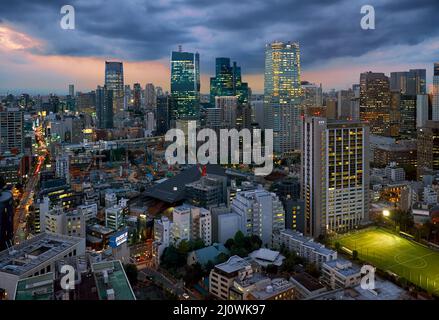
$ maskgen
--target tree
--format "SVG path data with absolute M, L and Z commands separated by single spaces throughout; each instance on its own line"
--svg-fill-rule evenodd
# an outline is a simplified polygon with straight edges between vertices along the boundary
M 335 246 L 336 251 L 339 251 L 341 247 L 340 243 L 338 241 L 337 243 L 336 241 Z
M 131 285 L 132 286 L 136 285 L 138 281 L 138 271 L 136 265 L 132 264 L 126 264 L 124 269 L 128 279 Z
M 178 245 L 177 250 L 178 248 L 178 252 L 184 255 L 187 255 L 191 248 L 189 242 L 186 240 L 182 240 Z
M 185 272 L 183 278 L 184 282 L 185 280 L 185 285 L 189 287 L 193 287 L 194 285 L 200 281 L 203 275 L 203 270 L 200 264 L 199 263 L 195 263 L 194 265 L 185 267 Z
M 230 250 L 235 244 L 235 242 L 233 238 L 231 238 L 227 240 L 224 245 L 226 248 Z
M 352 253 L 352 258 L 353 260 L 357 260 L 358 258 L 358 251 L 357 250 L 353 250 Z
M 266 272 L 269 274 L 274 275 L 278 273 L 278 266 L 277 266 L 273 264 L 268 264 L 266 268 Z
M 183 254 L 172 245 L 171 245 L 165 249 L 161 257 L 161 265 L 166 269 L 175 271 L 186 264 L 186 255 Z
M 245 243 L 245 237 L 241 230 L 237 231 L 234 237 L 234 239 L 235 245 L 239 247 L 243 247 Z

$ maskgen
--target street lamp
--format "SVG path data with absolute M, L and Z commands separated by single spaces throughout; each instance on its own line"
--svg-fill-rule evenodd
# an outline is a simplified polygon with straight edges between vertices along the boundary
M 383 210 L 383 212 L 382 212 L 384 217 L 389 217 L 390 215 L 390 211 L 388 210 Z

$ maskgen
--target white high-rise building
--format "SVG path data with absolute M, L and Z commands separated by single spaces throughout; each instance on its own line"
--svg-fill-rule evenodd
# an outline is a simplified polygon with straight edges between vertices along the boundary
M 368 200 L 369 186 L 369 129 L 364 123 L 353 121 L 329 121 L 325 118 L 313 117 L 306 117 L 303 122 L 302 170 L 301 177 L 302 196 L 305 202 L 305 233 L 310 236 L 316 237 L 329 231 L 346 231 L 354 228 L 368 219 L 369 204 Z
M 240 216 L 241 228 L 246 235 L 256 235 L 260 237 L 264 245 L 266 244 L 272 246 L 280 232 L 285 229 L 285 212 L 281 202 L 276 194 L 266 191 L 265 189 L 259 188 L 260 189 L 238 192 L 235 199 L 232 202 L 231 207 L 232 211 Z
M 171 236 L 175 244 L 178 244 L 180 241 L 185 240 L 189 241 L 191 238 L 191 208 L 186 205 L 182 205 L 174 208 L 173 213 L 173 221 L 171 231 Z
M 65 212 L 62 207 L 56 207 L 48 211 L 44 216 L 44 232 L 53 233 L 57 234 L 84 238 L 86 235 L 86 227 L 84 214 L 81 212 L 76 210 L 74 211 Z
M 195 207 L 191 207 L 191 226 L 192 232 L 191 239 L 201 239 L 207 247 L 212 244 L 212 220 L 210 211 L 206 209 L 202 208 Z
M 169 246 L 170 245 L 171 237 L 171 232 L 172 222 L 166 217 L 162 217 L 159 219 L 155 219 L 154 222 L 154 240 L 159 243 L 165 248 Z

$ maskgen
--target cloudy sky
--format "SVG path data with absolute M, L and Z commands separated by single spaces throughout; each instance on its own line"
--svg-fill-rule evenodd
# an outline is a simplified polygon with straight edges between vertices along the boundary
M 75 84 L 77 90 L 89 90 L 104 82 L 104 60 L 120 60 L 124 62 L 126 84 L 151 82 L 169 89 L 169 55 L 180 43 L 185 51 L 199 51 L 201 58 L 202 92 L 208 92 L 208 78 L 213 74 L 215 57 L 228 56 L 242 66 L 244 80 L 249 82 L 254 92 L 263 92 L 264 47 L 266 43 L 276 40 L 299 42 L 301 47 L 302 79 L 323 84 L 324 90 L 346 88 L 358 81 L 360 72 L 368 70 L 386 72 L 406 70 L 410 68 L 427 68 L 427 81 L 431 82 L 433 62 L 439 61 L 439 0 L 194 0 L 61 0 L 0 1 L 0 93 L 13 91 L 66 93 L 69 82 Z M 66 4 L 74 5 L 76 30 L 64 30 L 60 27 L 61 7 Z M 375 30 L 362 30 L 360 25 L 362 5 L 374 5 L 376 18 Z

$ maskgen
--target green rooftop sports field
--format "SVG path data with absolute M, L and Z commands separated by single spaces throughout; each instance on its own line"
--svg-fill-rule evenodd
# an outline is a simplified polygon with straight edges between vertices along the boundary
M 382 270 L 392 272 L 427 290 L 439 296 L 439 252 L 421 245 L 390 232 L 377 228 L 369 228 L 360 231 L 338 236 L 334 241 L 339 242 L 341 246 L 351 250 L 357 250 L 359 258 L 374 265 Z

